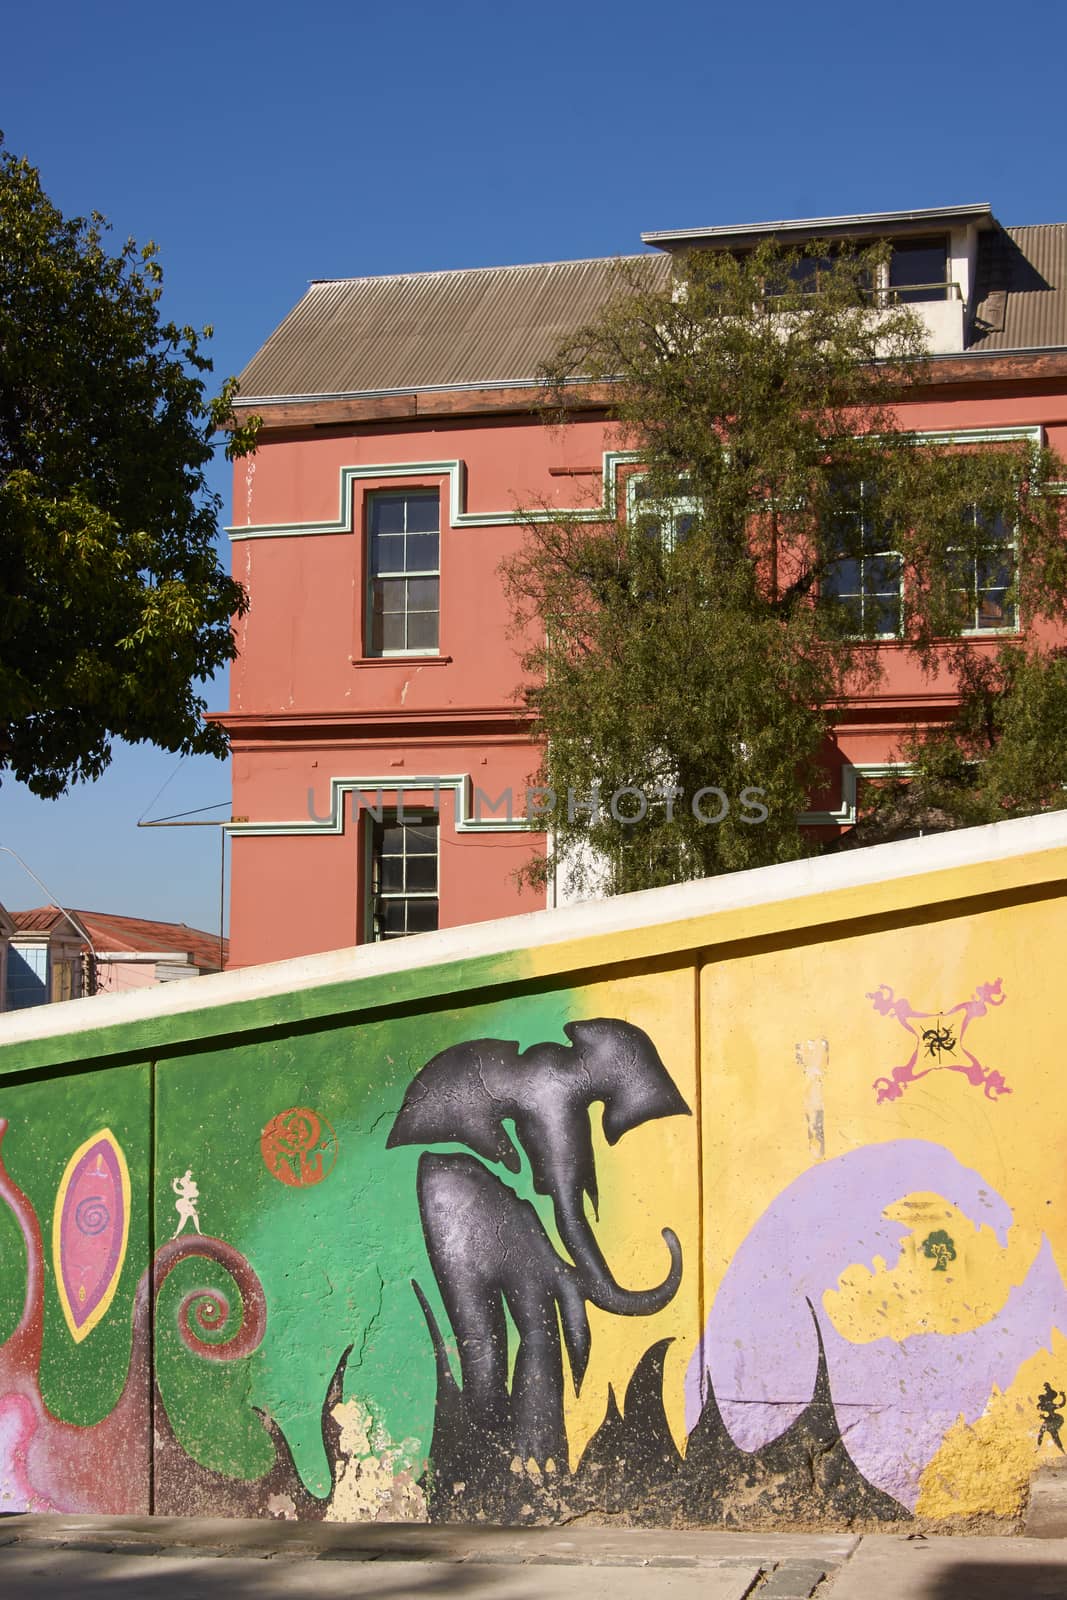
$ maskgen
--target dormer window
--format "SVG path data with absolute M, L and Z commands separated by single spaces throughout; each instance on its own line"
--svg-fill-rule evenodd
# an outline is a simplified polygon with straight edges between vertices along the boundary
M 813 294 L 819 292 L 823 278 L 834 271 L 833 257 L 806 255 L 794 261 L 787 271 L 783 280 L 766 282 L 765 292 L 769 297 L 796 293 Z
M 891 241 L 889 262 L 879 270 L 876 281 L 866 280 L 865 287 L 875 305 L 919 303 L 945 300 L 953 287 L 949 281 L 949 250 L 947 236 L 898 239 Z M 767 283 L 764 291 L 771 297 L 800 293 L 818 293 L 826 277 L 834 271 L 835 253 L 827 255 L 802 255 L 792 263 L 781 280 Z
M 889 300 L 894 303 L 913 303 L 944 300 L 949 293 L 948 272 L 948 241 L 945 236 L 938 237 L 904 238 L 893 241 L 888 274 Z

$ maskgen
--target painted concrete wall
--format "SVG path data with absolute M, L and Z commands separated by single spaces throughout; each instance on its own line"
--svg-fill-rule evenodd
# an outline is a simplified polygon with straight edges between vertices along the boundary
M 347 951 L 4 1019 L 0 1044 L 0 1510 L 244 1514 L 328 1519 L 548 1521 L 581 1514 L 660 1524 L 836 1526 L 933 1521 L 955 1527 L 1019 1516 L 1032 1472 L 1062 1448 L 1067 1377 L 1067 1212 L 1059 996 L 1067 910 L 1067 821 L 1053 817 L 902 844 L 356 951 Z

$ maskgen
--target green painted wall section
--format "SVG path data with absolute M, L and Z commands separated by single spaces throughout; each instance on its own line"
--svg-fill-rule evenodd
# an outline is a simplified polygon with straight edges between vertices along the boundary
M 442 1010 L 365 1025 L 321 1028 L 160 1062 L 157 1077 L 157 1238 L 165 1239 L 177 1223 L 170 1180 L 191 1168 L 200 1189 L 200 1229 L 237 1247 L 259 1273 L 271 1308 L 267 1334 L 258 1352 L 241 1362 L 213 1366 L 184 1348 L 177 1334 L 175 1311 L 183 1293 L 200 1286 L 226 1290 L 226 1273 L 193 1260 L 180 1265 L 163 1288 L 156 1315 L 156 1374 L 172 1424 L 183 1447 L 205 1466 L 254 1479 L 269 1468 L 273 1452 L 252 1408 L 268 1412 L 281 1424 L 303 1482 L 318 1497 L 332 1486 L 321 1437 L 321 1407 L 331 1377 L 346 1346 L 352 1345 L 346 1392 L 356 1392 L 400 1451 L 399 1463 L 415 1468 L 428 1449 L 433 1416 L 435 1379 L 429 1335 L 409 1280 L 417 1278 L 443 1326 L 448 1326 L 426 1255 L 416 1201 L 417 1148 L 386 1149 L 386 1137 L 412 1077 L 439 1050 L 467 1039 L 503 1036 L 526 1046 L 542 1040 L 564 1041 L 561 1025 L 575 1014 L 574 997 L 563 989 L 509 1003 Z M 273 1177 L 259 1151 L 262 1130 L 278 1112 L 306 1106 L 332 1125 L 337 1141 L 336 1165 L 323 1182 L 290 1188 Z M 534 1198 L 527 1167 L 521 1189 Z M 423 1357 L 398 1362 L 398 1350 Z M 551 1208 L 536 1196 L 548 1222 Z
M 513 982 L 529 982 L 529 965 L 522 951 L 415 968 L 389 974 L 325 984 L 193 1010 L 29 1040 L 7 1048 L 0 1044 L 0 1077 L 48 1068 L 97 1063 L 110 1057 L 132 1055 L 159 1056 L 187 1045 L 225 1039 L 261 1028 L 267 1030 L 333 1020 L 340 1016 L 407 1008 L 428 1002 L 436 1005 L 451 996 L 465 996 Z M 215 980 L 204 978 L 205 989 Z
M 3 1091 L 0 1113 L 9 1120 L 2 1151 L 7 1171 L 31 1201 L 43 1234 L 45 1312 L 39 1386 L 45 1403 L 56 1416 L 85 1427 L 99 1421 L 113 1409 L 125 1384 L 130 1357 L 132 1311 L 137 1282 L 149 1263 L 150 1125 L 150 1068 L 144 1063 L 11 1086 Z M 109 1312 L 85 1341 L 76 1344 L 69 1335 L 57 1296 L 52 1247 L 53 1216 L 58 1189 L 70 1156 L 84 1140 L 102 1128 L 109 1128 L 125 1153 L 131 1180 L 131 1221 L 125 1262 Z M 17 1226 L 6 1207 L 0 1209 L 0 1333 L 9 1334 L 22 1308 L 26 1282 L 26 1250 Z

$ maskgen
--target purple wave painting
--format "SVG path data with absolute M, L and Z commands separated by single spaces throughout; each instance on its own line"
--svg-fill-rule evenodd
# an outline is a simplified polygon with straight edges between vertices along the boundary
M 1003 1245 L 1013 1221 L 1009 1206 L 983 1178 L 933 1141 L 899 1140 L 864 1147 L 811 1167 L 776 1197 L 734 1256 L 717 1294 L 686 1378 L 686 1426 L 693 1427 L 703 1406 L 706 1369 L 726 1427 L 737 1446 L 752 1452 L 781 1435 L 811 1400 L 818 1362 L 817 1341 L 806 1299 L 814 1306 L 822 1330 L 831 1390 L 841 1432 L 851 1458 L 868 1481 L 914 1510 L 921 1474 L 959 1416 L 971 1424 L 981 1416 L 994 1386 L 1005 1389 L 1024 1360 L 1050 1341 L 1053 1326 L 1067 1333 L 1067 1290 L 1046 1238 L 1022 1283 L 1011 1290 L 1001 1310 L 980 1328 L 951 1335 L 930 1332 L 854 1345 L 836 1331 L 821 1301 L 851 1263 L 870 1265 L 876 1255 L 894 1267 L 908 1228 L 883 1216 L 886 1208 L 912 1193 L 936 1193 L 955 1205 L 977 1226 L 991 1226 Z

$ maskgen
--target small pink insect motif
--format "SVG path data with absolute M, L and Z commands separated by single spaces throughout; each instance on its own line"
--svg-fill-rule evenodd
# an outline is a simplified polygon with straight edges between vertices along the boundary
M 866 996 L 880 1014 L 893 1017 L 915 1039 L 915 1046 L 907 1062 L 894 1068 L 890 1076 L 876 1079 L 877 1103 L 900 1099 L 907 1085 L 935 1071 L 946 1070 L 961 1074 L 974 1086 L 982 1085 L 986 1098 L 993 1099 L 1012 1092 L 1000 1071 L 986 1068 L 964 1044 L 964 1036 L 972 1021 L 987 1014 L 989 1009 L 1003 1004 L 1002 980 L 998 978 L 995 982 L 979 984 L 971 998 L 950 1008 L 933 1011 L 916 1011 L 905 997 L 895 998 L 892 988 L 885 984 Z

